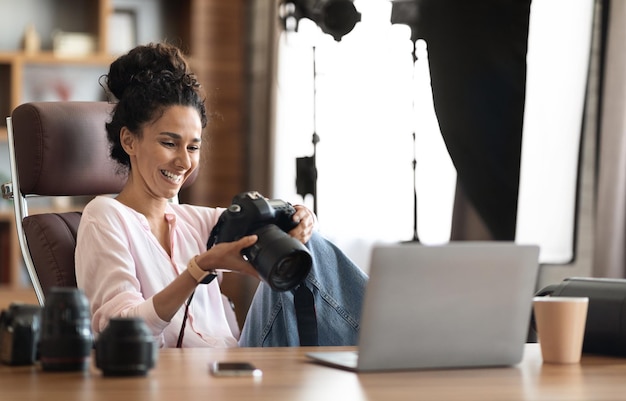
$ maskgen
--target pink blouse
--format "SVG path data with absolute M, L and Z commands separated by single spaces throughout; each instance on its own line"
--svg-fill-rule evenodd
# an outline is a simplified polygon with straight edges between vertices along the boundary
M 96 335 L 104 329 L 111 317 L 142 317 L 161 347 L 175 347 L 184 315 L 184 304 L 169 323 L 158 318 L 151 298 L 186 270 L 187 262 L 194 256 L 206 250 L 206 242 L 223 209 L 186 205 L 168 204 L 165 217 L 170 223 L 171 257 L 167 254 L 151 231 L 145 216 L 109 197 L 100 196 L 91 201 L 84 209 L 79 228 L 76 252 L 76 275 L 78 287 L 83 289 L 90 303 L 92 318 L 92 329 Z M 237 347 L 237 341 L 228 324 L 218 280 L 214 280 L 208 285 L 198 285 L 192 302 L 185 331 L 183 347 Z

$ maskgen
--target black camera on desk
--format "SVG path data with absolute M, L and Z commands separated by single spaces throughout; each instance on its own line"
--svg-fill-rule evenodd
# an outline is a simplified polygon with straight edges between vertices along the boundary
M 292 205 L 284 201 L 267 199 L 256 191 L 241 193 L 234 197 L 232 203 L 220 217 L 210 236 L 208 243 L 208 248 L 218 243 L 235 241 L 245 236 L 254 234 L 258 236 L 257 242 L 241 252 L 259 273 L 261 277 L 273 289 L 277 291 L 286 291 L 294 288 L 302 282 L 308 274 L 312 265 L 312 258 L 306 247 L 299 241 L 286 234 L 298 224 L 292 220 L 295 210 Z
M 13 365 L 30 365 L 35 363 L 38 359 L 38 348 L 41 328 L 42 310 L 41 306 L 13 303 L 8 308 L 0 313 L 0 362 L 4 364 Z

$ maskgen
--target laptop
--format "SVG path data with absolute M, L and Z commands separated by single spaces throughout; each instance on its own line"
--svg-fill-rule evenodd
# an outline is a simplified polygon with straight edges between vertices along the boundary
M 314 361 L 331 366 L 362 372 L 398 370 L 493 367 L 515 365 L 521 361 L 527 337 L 538 270 L 539 247 L 532 245 L 520 245 L 509 242 L 452 242 L 445 245 L 429 246 L 416 243 L 390 244 L 376 244 L 372 250 L 369 281 L 366 288 L 357 351 L 310 352 L 306 355 Z

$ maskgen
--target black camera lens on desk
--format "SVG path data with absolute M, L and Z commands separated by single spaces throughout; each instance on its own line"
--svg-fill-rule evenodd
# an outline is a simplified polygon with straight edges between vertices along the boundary
M 66 287 L 51 288 L 43 308 L 40 344 L 40 358 L 41 366 L 44 371 L 75 371 L 86 370 L 89 366 L 90 357 L 93 346 L 93 338 L 88 300 L 82 291 L 76 288 Z
M 102 370 L 104 376 L 144 376 L 155 365 L 157 357 L 157 348 L 152 335 L 144 321 L 140 318 L 111 318 L 108 325 L 100 334 L 96 343 L 96 367 Z

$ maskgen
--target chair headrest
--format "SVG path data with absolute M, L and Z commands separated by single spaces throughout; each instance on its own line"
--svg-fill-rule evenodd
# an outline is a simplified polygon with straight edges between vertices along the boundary
M 109 145 L 104 124 L 109 121 L 113 105 L 107 102 L 33 102 L 20 105 L 11 113 L 17 166 L 19 175 L 19 190 L 23 195 L 62 196 L 93 196 L 101 194 L 112 194 L 120 192 L 126 180 L 126 175 L 118 173 L 118 164 L 109 157 Z M 197 175 L 197 171 L 184 185 L 189 186 Z
M 126 176 L 117 173 L 117 165 L 109 156 L 109 147 L 106 135 L 105 122 L 109 121 L 113 105 L 106 102 L 35 102 L 20 105 L 12 112 L 12 121 L 15 151 L 19 177 L 20 192 L 24 195 L 34 194 L 49 196 L 69 196 L 117 193 L 121 190 L 126 180 Z

